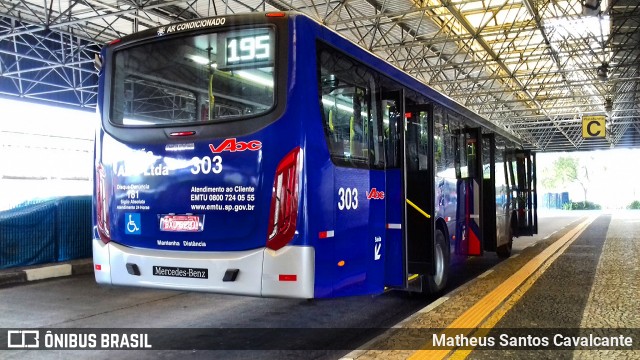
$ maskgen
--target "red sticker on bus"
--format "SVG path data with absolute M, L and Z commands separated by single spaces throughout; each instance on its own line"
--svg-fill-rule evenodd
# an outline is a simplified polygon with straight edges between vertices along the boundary
M 368 200 L 374 199 L 375 200 L 380 200 L 384 199 L 385 195 L 386 194 L 382 191 L 378 191 L 376 188 L 372 188 L 371 190 L 367 192 L 366 196 Z
M 160 231 L 181 232 L 197 232 L 202 231 L 202 225 L 203 225 L 200 221 L 200 217 L 195 215 L 165 215 L 160 217 Z
M 217 146 L 209 143 L 210 150 L 214 153 L 220 153 L 224 151 L 232 152 L 249 150 L 250 151 L 256 151 L 262 149 L 262 143 L 257 140 L 248 141 L 248 142 L 239 141 L 235 138 L 230 138 L 225 140 Z

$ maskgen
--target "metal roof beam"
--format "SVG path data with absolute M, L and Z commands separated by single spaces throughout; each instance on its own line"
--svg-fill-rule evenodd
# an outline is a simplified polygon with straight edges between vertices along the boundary
M 96 20 L 101 20 L 108 17 L 134 14 L 139 11 L 145 11 L 176 4 L 183 4 L 185 1 L 179 0 L 170 1 L 142 7 L 136 7 L 129 9 L 122 10 L 112 6 L 93 0 L 84 0 L 89 4 L 96 4 L 112 12 L 103 14 L 99 14 L 91 17 L 68 20 L 61 22 L 42 25 L 34 25 L 34 27 L 30 29 L 16 32 L 11 32 L 1 35 L 0 36 L 0 40 L 14 36 L 28 34 L 49 29 L 50 30 L 54 30 L 79 24 L 86 23 Z M 150 20 L 138 15 L 133 16 L 146 22 Z M 20 20 L 26 23 L 30 23 L 31 22 L 25 19 Z M 151 26 L 159 26 L 159 23 L 155 23 Z M 96 12 L 103 9 L 97 9 Z

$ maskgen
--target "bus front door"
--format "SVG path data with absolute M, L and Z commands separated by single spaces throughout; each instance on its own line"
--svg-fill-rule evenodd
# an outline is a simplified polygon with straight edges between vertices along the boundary
M 478 256 L 483 254 L 482 226 L 483 180 L 482 143 L 481 128 L 465 128 L 454 132 L 455 164 L 457 183 L 457 198 L 455 244 L 455 250 L 456 254 Z
M 431 217 L 434 213 L 434 174 L 432 157 L 433 153 L 433 137 L 432 104 L 406 104 L 405 108 L 404 125 L 404 154 L 403 158 L 404 202 L 404 220 L 405 228 L 404 232 L 408 274 L 431 275 L 435 274 L 434 253 L 434 221 Z M 409 103 L 409 99 L 404 100 Z

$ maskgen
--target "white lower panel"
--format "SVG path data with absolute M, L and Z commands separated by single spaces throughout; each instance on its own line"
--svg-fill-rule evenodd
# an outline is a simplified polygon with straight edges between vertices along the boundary
M 278 297 L 312 298 L 314 281 L 314 249 L 310 247 L 286 247 L 276 252 L 265 248 L 243 251 L 215 252 L 189 252 L 131 248 L 111 242 L 107 244 L 98 239 L 93 239 L 94 266 L 100 264 L 100 270 L 94 269 L 95 276 L 98 283 L 106 284 L 220 293 L 244 295 Z M 200 269 L 208 269 L 208 279 L 154 275 L 154 266 L 173 268 Z M 239 273 L 235 281 L 223 281 L 224 273 L 230 269 L 238 269 Z M 140 275 L 132 275 L 127 270 L 126 263 L 135 264 L 140 269 Z M 291 281 L 291 275 L 295 275 L 295 281 Z M 280 275 L 286 275 L 282 279 Z
M 261 290 L 262 263 L 264 250 L 260 249 L 245 251 L 223 252 L 189 252 L 131 248 L 111 242 L 106 245 L 109 249 L 111 282 L 114 285 L 121 285 L 183 290 L 260 296 Z M 154 275 L 154 266 L 196 269 L 208 269 L 208 279 Z M 223 282 L 224 273 L 229 269 L 240 269 L 235 281 Z M 126 268 L 127 263 L 134 264 L 140 269 L 140 275 L 130 275 Z
M 100 284 L 111 284 L 111 276 L 110 263 L 109 252 L 110 246 L 99 239 L 93 239 L 93 257 L 94 271 L 96 282 Z
M 262 296 L 270 297 L 314 298 L 314 284 L 315 252 L 313 247 L 292 246 L 288 246 L 276 251 L 265 248 Z

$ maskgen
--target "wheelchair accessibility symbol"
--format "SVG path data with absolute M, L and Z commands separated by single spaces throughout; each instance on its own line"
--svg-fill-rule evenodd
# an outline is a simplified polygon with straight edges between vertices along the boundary
M 125 233 L 131 235 L 137 235 L 141 234 L 141 227 L 140 214 L 138 213 L 125 213 Z

